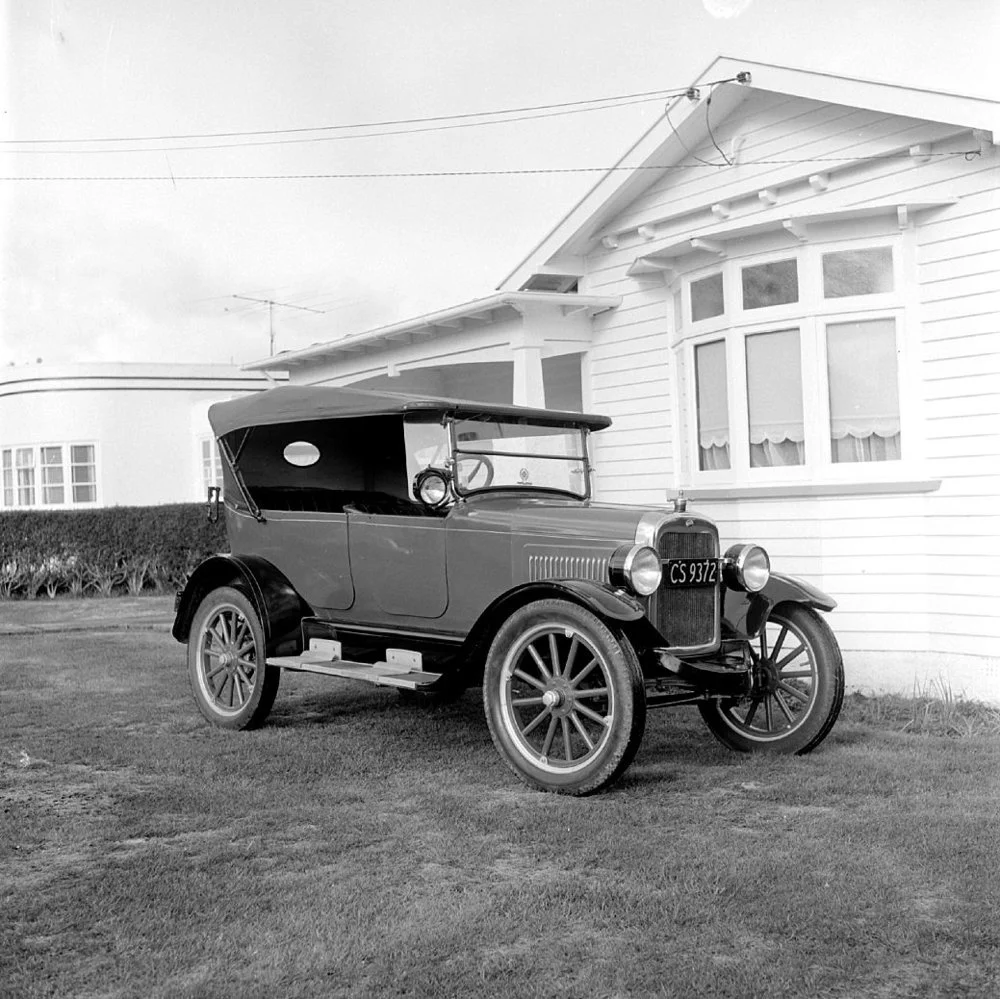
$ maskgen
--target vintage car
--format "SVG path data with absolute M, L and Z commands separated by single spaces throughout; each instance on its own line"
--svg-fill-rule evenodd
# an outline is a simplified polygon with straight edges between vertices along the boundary
M 260 725 L 273 705 L 282 669 L 308 671 L 443 697 L 481 683 L 488 727 L 503 759 L 520 779 L 535 788 L 577 795 L 598 791 L 620 776 L 634 757 L 643 735 L 647 708 L 695 703 L 712 734 L 733 750 L 807 753 L 825 739 L 841 708 L 845 680 L 838 644 L 820 612 L 832 610 L 836 601 L 804 581 L 770 571 L 768 554 L 756 544 L 735 544 L 721 553 L 717 526 L 676 500 L 660 509 L 593 502 L 588 437 L 611 423 L 603 416 L 325 386 L 285 386 L 212 406 L 208 414 L 223 457 L 223 503 L 231 551 L 205 559 L 178 594 L 173 635 L 186 644 L 194 700 L 208 721 L 235 730 Z M 219 516 L 219 491 L 209 491 L 209 517 Z

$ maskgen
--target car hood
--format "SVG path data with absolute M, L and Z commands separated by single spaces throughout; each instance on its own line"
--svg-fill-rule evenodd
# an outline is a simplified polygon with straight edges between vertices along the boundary
M 603 541 L 614 542 L 618 545 L 634 542 L 640 520 L 670 515 L 671 511 L 664 508 L 610 504 L 556 497 L 527 496 L 522 493 L 497 493 L 472 496 L 452 512 L 452 517 L 466 526 L 486 530 L 505 531 L 526 537 L 541 536 L 553 539 Z

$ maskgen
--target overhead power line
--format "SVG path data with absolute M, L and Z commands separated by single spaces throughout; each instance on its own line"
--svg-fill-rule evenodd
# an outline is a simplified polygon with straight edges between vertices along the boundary
M 279 129 L 137 136 L 99 136 L 91 137 L 16 139 L 0 140 L 1 145 L 97 143 L 138 142 L 154 142 L 266 136 L 382 128 L 483 118 L 571 109 L 598 110 L 606 106 L 614 107 L 623 102 L 637 102 L 641 100 L 658 100 L 686 95 L 690 87 L 662 89 L 608 97 L 566 102 L 481 111 L 345 124 L 335 124 Z M 704 84 L 710 86 L 737 81 L 736 76 Z M 484 122 L 469 122 L 469 124 L 484 124 Z
M 706 169 L 716 170 L 729 168 L 731 164 L 700 161 L 686 164 L 649 164 L 582 167 L 421 171 L 276 174 L 126 175 L 28 175 L 0 176 L 0 181 L 102 181 L 117 182 L 122 181 L 169 182 L 194 181 L 387 179 L 467 177 L 514 176 L 651 171 L 676 171 Z M 843 157 L 815 157 L 800 159 L 774 159 L 746 160 L 740 166 L 787 165 L 803 166 L 826 163 L 843 163 L 903 160 L 911 158 L 908 150 L 897 153 Z M 922 154 L 927 157 L 948 158 L 962 157 L 969 161 L 982 155 L 979 149 Z
M 185 145 L 161 145 L 89 148 L 6 148 L 0 142 L 0 153 L 12 154 L 79 155 L 107 155 L 125 153 L 141 153 L 230 149 L 351 141 L 509 124 L 560 117 L 594 111 L 614 109 L 662 100 L 664 97 L 643 98 L 598 106 L 577 108 L 477 121 L 465 121 L 456 123 L 402 128 L 389 130 L 361 132 L 354 134 L 327 134 L 304 137 L 264 139 L 234 142 L 202 142 Z

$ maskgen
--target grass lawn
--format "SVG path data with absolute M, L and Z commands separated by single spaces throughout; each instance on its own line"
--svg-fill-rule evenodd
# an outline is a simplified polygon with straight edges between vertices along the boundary
M 224 733 L 203 722 L 188 692 L 183 649 L 164 633 L 132 632 L 0 636 L 0 795 L 0 994 L 20 997 L 485 996 L 873 997 L 994 996 L 1000 992 L 1000 734 L 971 724 L 962 738 L 900 730 L 907 708 L 849 698 L 841 721 L 823 746 L 809 757 L 770 759 L 739 757 L 717 745 L 690 709 L 652 712 L 639 756 L 621 783 L 605 794 L 579 800 L 529 791 L 518 784 L 492 748 L 476 690 L 447 708 L 406 704 L 394 693 L 306 675 L 285 675 L 269 725 L 254 733 Z

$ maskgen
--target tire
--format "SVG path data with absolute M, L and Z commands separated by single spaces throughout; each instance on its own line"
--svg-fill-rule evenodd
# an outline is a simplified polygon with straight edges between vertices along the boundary
M 266 665 L 265 641 L 261 622 L 252 604 L 242 592 L 230 587 L 223 587 L 212 591 L 203 599 L 193 619 L 188 644 L 189 679 L 195 700 L 203 716 L 218 727 L 239 730 L 257 727 L 265 720 L 273 704 L 279 686 L 280 669 Z
M 523 782 L 536 789 L 573 795 L 585 795 L 601 790 L 619 777 L 631 763 L 643 736 L 646 708 L 643 678 L 636 654 L 626 637 L 614 632 L 590 610 L 560 599 L 543 599 L 524 606 L 511 615 L 496 634 L 487 657 L 483 685 L 484 706 L 491 736 L 504 761 Z
M 844 697 L 844 674 L 841 654 L 836 639 L 826 622 L 815 610 L 803 605 L 785 603 L 773 609 L 759 637 L 749 644 L 758 693 L 738 700 L 719 700 L 698 706 L 702 716 L 716 738 L 731 749 L 744 752 L 808 753 L 824 740 L 838 717 Z

